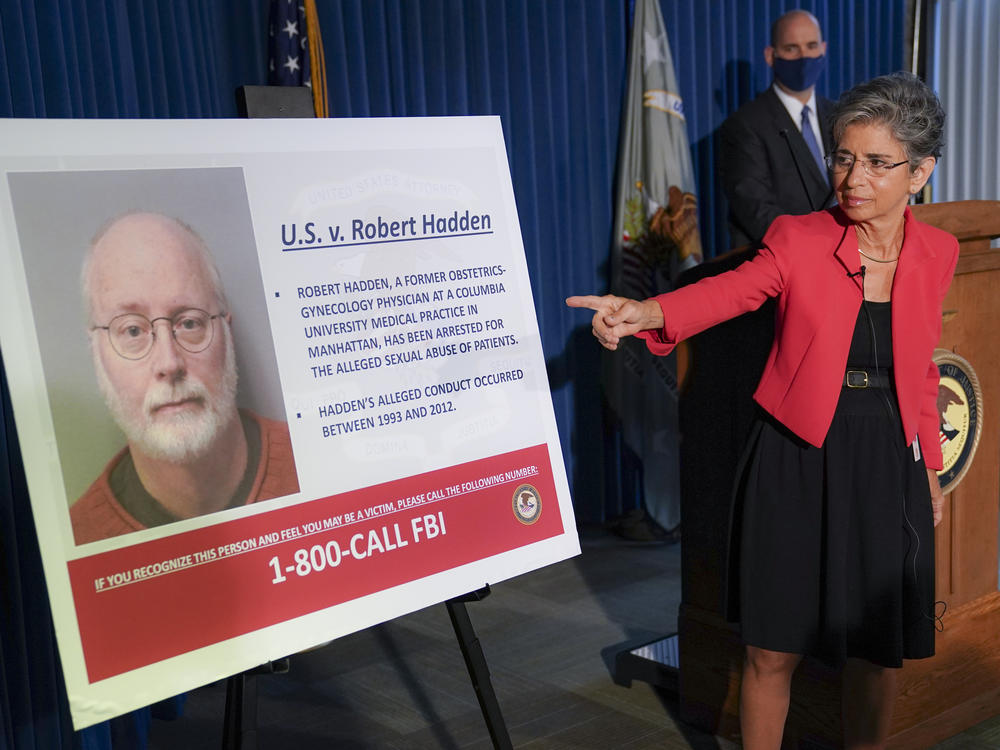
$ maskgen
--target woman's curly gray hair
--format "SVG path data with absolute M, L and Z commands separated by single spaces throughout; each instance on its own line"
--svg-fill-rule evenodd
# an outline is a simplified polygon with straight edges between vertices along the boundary
M 911 73 L 901 71 L 875 78 L 855 86 L 843 94 L 837 103 L 832 116 L 834 143 L 840 143 L 847 127 L 852 124 L 878 124 L 887 126 L 903 147 L 912 168 L 929 156 L 939 157 L 942 149 L 945 113 L 937 96 L 924 82 Z

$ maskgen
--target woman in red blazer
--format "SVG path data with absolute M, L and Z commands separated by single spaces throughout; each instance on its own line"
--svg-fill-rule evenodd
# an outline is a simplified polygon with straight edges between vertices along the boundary
M 741 478 L 739 549 L 740 620 L 746 651 L 741 693 L 741 727 L 745 749 L 780 747 L 792 674 L 805 653 L 844 667 L 845 747 L 882 747 L 888 734 L 897 668 L 904 658 L 922 658 L 934 654 L 933 526 L 940 521 L 943 500 L 935 471 L 942 468 L 937 407 L 938 371 L 931 358 L 941 330 L 942 303 L 958 258 L 955 237 L 914 220 L 907 206 L 909 197 L 924 188 L 940 152 L 944 114 L 934 93 L 911 74 L 898 73 L 861 84 L 842 96 L 834 116 L 835 151 L 828 160 L 839 206 L 809 215 L 779 217 L 771 226 L 756 257 L 736 269 L 643 302 L 609 295 L 568 298 L 567 305 L 594 309 L 593 333 L 611 351 L 624 336 L 640 335 L 655 354 L 666 354 L 681 340 L 777 298 L 775 341 L 754 398 L 761 408 Z

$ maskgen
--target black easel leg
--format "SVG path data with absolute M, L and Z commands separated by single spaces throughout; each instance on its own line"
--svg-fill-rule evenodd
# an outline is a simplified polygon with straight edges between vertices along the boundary
M 476 635 L 464 602 L 481 600 L 491 592 L 488 586 L 481 590 L 447 601 L 446 605 L 463 656 L 493 744 L 497 750 L 512 750 L 513 746 L 510 739 L 491 680 L 488 665 L 479 641 Z
M 251 672 L 246 672 L 228 677 L 222 750 L 257 750 L 257 675 Z
M 222 750 L 258 750 L 257 734 L 257 676 L 269 674 L 286 674 L 290 668 L 290 657 L 283 657 L 265 663 L 259 666 L 228 678 Z

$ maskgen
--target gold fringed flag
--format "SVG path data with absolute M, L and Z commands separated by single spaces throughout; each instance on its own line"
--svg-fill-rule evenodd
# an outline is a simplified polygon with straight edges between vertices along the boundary
M 636 0 L 628 64 L 628 79 L 618 165 L 614 240 L 611 257 L 612 293 L 640 300 L 667 290 L 675 273 L 700 261 L 702 253 L 697 221 L 697 206 L 683 104 L 677 84 L 669 44 L 658 0 Z M 677 386 L 673 359 L 652 357 L 641 342 L 629 338 L 619 350 L 604 359 L 604 385 L 609 404 L 620 420 L 625 443 L 642 462 L 646 510 L 660 526 L 672 530 L 680 521 L 677 419 Z
M 327 117 L 329 113 L 325 61 L 315 0 L 305 0 L 302 4 L 297 0 L 272 0 L 270 8 L 269 39 L 269 85 L 309 86 L 312 91 L 316 117 Z

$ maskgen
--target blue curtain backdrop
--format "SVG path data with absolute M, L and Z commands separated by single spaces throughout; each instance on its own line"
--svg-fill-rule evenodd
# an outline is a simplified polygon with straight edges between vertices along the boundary
M 267 0 L 0 0 L 0 116 L 26 117 L 177 118 L 236 116 L 233 92 L 238 85 L 266 82 Z
M 617 468 L 604 460 L 597 351 L 581 313 L 567 310 L 561 300 L 570 293 L 605 290 L 614 174 L 628 35 L 629 0 L 327 0 L 318 4 L 327 60 L 331 109 L 335 116 L 501 115 L 558 425 L 579 518 L 594 521 L 634 505 L 636 499 L 602 491 Z M 0 117 L 233 117 L 235 87 L 266 82 L 267 0 L 0 0 Z M 817 14 L 829 43 L 829 66 L 818 88 L 832 98 L 855 82 L 903 67 L 905 0 L 661 0 L 686 112 L 699 191 L 703 238 L 708 257 L 726 248 L 725 209 L 715 178 L 716 133 L 723 119 L 771 81 L 762 57 L 772 19 L 797 5 Z M 0 749 L 142 747 L 148 712 L 75 734 L 71 732 L 5 378 L 0 377 Z

